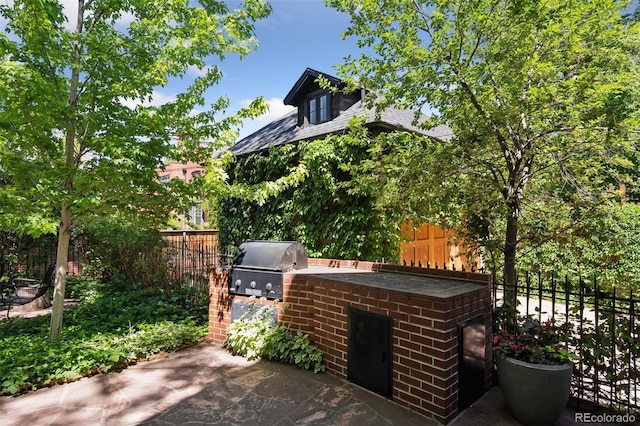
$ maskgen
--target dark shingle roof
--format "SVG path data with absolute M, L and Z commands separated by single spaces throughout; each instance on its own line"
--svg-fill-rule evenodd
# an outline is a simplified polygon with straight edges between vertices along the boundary
M 413 125 L 414 115 L 413 111 L 394 108 L 388 108 L 381 112 L 377 118 L 374 111 L 364 108 L 362 102 L 357 102 L 331 121 L 318 124 L 301 126 L 297 126 L 297 108 L 236 143 L 230 150 L 237 155 L 244 155 L 264 150 L 272 146 L 276 146 L 308 139 L 315 139 L 344 130 L 352 117 L 367 115 L 367 125 L 372 127 L 377 126 L 400 130 L 404 130 L 426 135 L 438 139 L 450 139 L 453 135 L 451 130 L 445 126 L 440 126 L 427 130 Z

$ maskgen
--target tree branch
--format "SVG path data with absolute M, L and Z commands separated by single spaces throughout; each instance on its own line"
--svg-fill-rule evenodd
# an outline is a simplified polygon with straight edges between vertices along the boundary
M 431 39 L 433 36 L 433 34 L 430 28 L 428 19 L 429 15 L 425 12 L 423 11 L 421 7 L 418 3 L 417 0 L 413 0 L 413 8 L 416 13 L 421 17 L 424 22 L 424 27 L 419 27 L 417 28 L 427 33 Z

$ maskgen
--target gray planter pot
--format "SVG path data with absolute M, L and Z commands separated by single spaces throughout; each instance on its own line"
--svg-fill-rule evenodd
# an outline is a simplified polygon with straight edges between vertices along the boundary
M 549 365 L 533 364 L 513 359 L 496 356 L 497 371 L 499 382 L 509 409 L 517 420 L 527 425 L 553 425 L 563 412 L 568 401 L 570 391 L 572 368 L 570 363 L 562 365 Z

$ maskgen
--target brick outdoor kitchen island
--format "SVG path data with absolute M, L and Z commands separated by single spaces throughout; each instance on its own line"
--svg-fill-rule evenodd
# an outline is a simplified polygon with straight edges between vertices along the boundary
M 308 268 L 283 274 L 283 300 L 249 299 L 245 296 L 229 292 L 228 268 L 218 268 L 210 273 L 209 338 L 221 345 L 226 336 L 226 328 L 237 315 L 236 307 L 243 310 L 250 303 L 275 305 L 279 307 L 278 319 L 293 332 L 300 331 L 309 335 L 310 341 L 321 350 L 328 371 L 382 395 L 421 414 L 445 424 L 452 420 L 490 387 L 492 382 L 491 307 L 490 277 L 483 274 L 340 260 L 308 259 Z

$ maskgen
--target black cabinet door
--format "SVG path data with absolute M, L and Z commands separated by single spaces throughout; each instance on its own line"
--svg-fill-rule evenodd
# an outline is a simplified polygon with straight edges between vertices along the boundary
M 349 308 L 348 313 L 349 328 L 348 345 L 348 379 L 357 384 L 382 396 L 391 397 L 392 391 L 392 318 L 374 314 L 365 311 Z
M 484 394 L 485 388 L 485 328 L 483 318 L 479 318 L 460 326 L 459 371 L 459 411 L 461 411 L 469 406 Z

